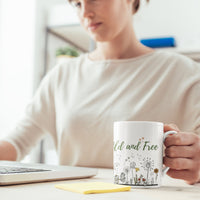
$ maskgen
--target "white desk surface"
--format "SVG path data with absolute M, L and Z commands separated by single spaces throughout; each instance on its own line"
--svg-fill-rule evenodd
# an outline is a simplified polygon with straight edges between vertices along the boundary
M 105 199 L 112 200 L 134 200 L 132 199 L 139 200 L 169 200 L 170 198 L 176 200 L 200 200 L 200 184 L 192 185 L 192 186 L 187 184 L 183 181 L 169 178 L 167 175 L 164 178 L 162 187 L 153 189 L 131 189 L 131 191 L 125 192 L 106 193 L 98 194 L 88 194 L 86 195 L 62 190 L 54 187 L 55 184 L 65 183 L 82 182 L 86 182 L 84 181 L 91 182 L 113 182 L 113 170 L 109 169 L 99 169 L 98 175 L 92 178 L 86 179 L 72 180 L 64 181 L 48 182 L 29 184 L 18 185 L 8 186 L 0 186 L 0 200 L 34 200 L 38 199 L 47 200 L 57 200 L 55 199 L 62 200 L 107 200 Z

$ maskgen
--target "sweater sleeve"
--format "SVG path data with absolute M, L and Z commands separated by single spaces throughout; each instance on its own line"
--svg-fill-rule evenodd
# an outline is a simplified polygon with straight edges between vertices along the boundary
M 53 69 L 45 76 L 30 103 L 26 107 L 25 111 L 22 118 L 19 121 L 14 128 L 12 128 L 7 135 L 3 140 L 9 142 L 16 148 L 17 152 L 17 159 L 18 161 L 24 158 L 37 143 L 43 137 L 46 132 L 54 136 L 56 132 L 55 123 L 55 118 L 54 95 L 54 79 L 55 81 L 54 74 L 55 70 Z
M 193 132 L 199 135 L 200 137 L 200 64 L 188 58 L 184 57 L 184 59 L 181 59 L 179 63 L 179 67 L 177 67 L 177 70 L 179 70 L 179 77 L 176 76 L 178 82 L 176 83 L 178 84 L 179 80 L 182 83 L 180 89 L 176 91 L 176 95 L 180 97 L 181 99 L 180 104 L 181 110 L 180 114 L 181 114 L 182 123 L 184 127 L 183 131 Z M 184 72 L 180 70 L 184 67 L 182 66 L 188 66 L 186 71 Z
M 194 120 L 194 124 L 193 127 L 194 133 L 198 134 L 200 137 L 200 79 L 197 84 L 192 89 L 193 95 L 194 95 L 193 97 L 195 98 L 190 97 L 191 104 L 193 104 L 193 111 L 191 112 L 189 117 L 190 117 Z M 199 77 L 200 75 L 200 69 L 199 71 Z M 199 66 L 200 68 L 200 65 Z
M 186 123 L 191 123 L 191 130 L 189 130 L 199 135 L 200 137 L 200 80 L 193 86 L 192 87 L 190 93 L 189 91 L 187 102 L 188 100 L 188 114 L 187 118 Z M 185 109 L 182 110 L 187 110 L 187 105 Z M 191 108 L 189 112 L 189 108 L 191 106 L 192 110 Z M 200 77 L 200 72 L 199 75 Z M 184 113 L 183 114 L 184 116 Z

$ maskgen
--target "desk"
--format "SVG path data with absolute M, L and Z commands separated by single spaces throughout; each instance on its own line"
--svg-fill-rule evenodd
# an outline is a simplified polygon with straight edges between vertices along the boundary
M 200 200 L 200 184 L 192 185 L 194 186 L 188 185 L 183 181 L 181 180 L 172 179 L 166 175 L 163 180 L 163 186 L 159 188 L 151 189 L 131 189 L 131 191 L 125 192 L 110 193 L 98 194 L 91 194 L 85 195 L 77 193 L 70 192 L 58 189 L 54 187 L 55 184 L 66 183 L 81 182 L 85 181 L 89 182 L 103 182 L 112 182 L 113 170 L 109 169 L 99 169 L 98 175 L 92 178 L 87 179 L 75 180 L 48 182 L 29 184 L 9 186 L 0 186 L 0 199 L 3 200 L 35 200 L 39 199 L 44 200 L 119 200 L 117 199 L 124 200 L 169 200 L 170 198 L 176 200 Z

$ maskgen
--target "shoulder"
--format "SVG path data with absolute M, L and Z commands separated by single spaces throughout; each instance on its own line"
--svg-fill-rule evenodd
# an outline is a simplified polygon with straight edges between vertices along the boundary
M 58 80 L 56 79 L 61 80 L 65 77 L 70 75 L 73 72 L 79 68 L 80 68 L 81 64 L 82 66 L 85 60 L 86 54 L 83 54 L 79 56 L 80 57 L 66 59 L 61 62 L 60 62 L 53 67 L 46 75 L 49 79 Z
M 74 58 L 70 58 L 65 60 L 64 61 L 57 64 L 51 69 L 47 72 L 45 76 L 43 77 L 39 86 L 39 88 L 53 88 L 57 87 L 62 84 L 65 84 L 67 80 L 74 77 L 74 72 L 84 63 L 85 55 L 86 54 L 83 54 L 78 57 Z
M 170 70 L 180 71 L 184 73 L 185 72 L 190 74 L 195 72 L 200 73 L 200 63 L 195 62 L 195 61 L 188 57 L 179 53 L 168 51 L 158 51 L 155 56 L 156 56 L 156 58 L 155 60 L 159 61 L 160 65 L 164 66 L 166 69 Z
M 86 54 L 83 54 L 78 57 L 66 59 L 56 65 L 53 70 L 55 71 L 53 72 L 60 71 L 65 72 L 65 71 L 70 69 L 71 68 L 75 69 L 76 68 L 83 64 L 85 60 L 86 56 Z
M 176 52 L 164 50 L 157 50 L 155 54 L 155 57 L 157 57 L 157 59 L 161 59 L 165 61 L 174 62 L 192 61 L 191 60 L 191 59 L 187 57 L 186 56 Z

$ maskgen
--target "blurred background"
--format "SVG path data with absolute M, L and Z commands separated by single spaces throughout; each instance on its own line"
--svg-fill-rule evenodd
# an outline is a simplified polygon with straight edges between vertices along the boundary
M 25 107 L 32 97 L 40 82 L 44 75 L 53 67 L 58 63 L 62 62 L 72 56 L 77 56 L 88 51 L 92 51 L 95 47 L 95 43 L 80 26 L 74 9 L 64 0 L 0 0 L 0 96 L 0 138 L 5 136 L 9 131 L 17 122 L 22 115 Z M 150 0 L 150 4 L 146 4 L 145 0 L 141 0 L 142 4 L 140 10 L 133 18 L 133 23 L 138 39 L 142 39 L 166 37 L 170 37 L 175 39 L 175 43 L 170 47 L 162 47 L 163 50 L 176 51 L 189 57 L 197 62 L 200 62 L 200 1 L 196 0 Z M 50 164 L 57 164 L 57 157 L 51 139 L 47 136 L 32 152 L 31 154 L 24 159 L 24 162 L 44 162 Z

